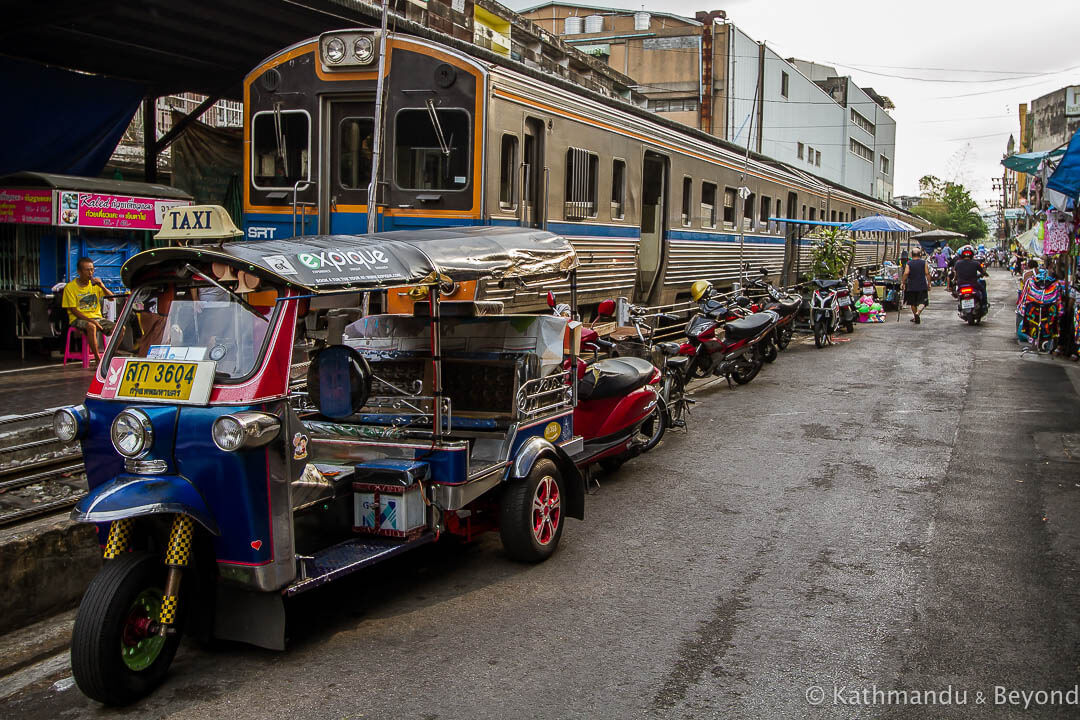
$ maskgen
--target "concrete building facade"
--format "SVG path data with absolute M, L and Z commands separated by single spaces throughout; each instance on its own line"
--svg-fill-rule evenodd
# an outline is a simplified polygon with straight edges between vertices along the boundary
M 576 48 L 607 61 L 612 68 L 636 81 L 635 89 L 646 97 L 649 108 L 669 118 L 780 160 L 810 173 L 888 202 L 892 200 L 895 151 L 895 121 L 887 112 L 893 104 L 869 88 L 864 90 L 829 66 L 782 57 L 728 21 L 723 11 L 699 12 L 693 19 L 665 13 L 638 12 L 565 2 L 550 2 L 520 11 L 527 19 Z
M 1063 145 L 1080 129 L 1080 84 L 1063 88 L 1031 101 L 1025 130 L 1030 133 L 1030 140 L 1024 144 L 1022 132 L 1022 148 L 1025 144 L 1031 152 L 1048 151 Z

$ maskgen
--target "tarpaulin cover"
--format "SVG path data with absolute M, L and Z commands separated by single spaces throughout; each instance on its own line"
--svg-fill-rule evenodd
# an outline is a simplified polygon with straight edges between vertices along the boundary
M 215 204 L 225 206 L 232 218 L 240 219 L 242 208 L 229 208 L 230 181 L 242 172 L 243 152 L 242 128 L 212 128 L 199 120 L 188 125 L 184 132 L 171 145 L 173 165 L 172 181 L 174 186 L 190 192 L 195 199 L 196 204 Z M 172 116 L 174 126 L 186 115 L 173 111 Z
M 578 266 L 577 256 L 571 244 L 565 238 L 546 231 L 512 227 L 475 227 L 395 231 L 363 236 L 331 235 L 295 237 L 284 240 L 225 243 L 220 249 L 204 245 L 191 248 L 165 248 L 139 254 L 125 264 L 122 277 L 129 286 L 141 268 L 151 264 L 171 260 L 240 262 L 255 266 L 294 284 L 317 290 L 330 290 L 345 287 L 377 287 L 420 283 L 435 272 L 448 276 L 454 281 L 488 278 L 517 278 L 564 273 Z
M 4 87 L 6 111 L 0 120 L 0 136 L 5 147 L 0 156 L 0 175 L 24 170 L 92 176 L 100 174 L 130 122 L 145 92 L 145 88 L 131 82 L 77 73 L 0 56 L 0 87 Z
M 1001 161 L 1001 164 L 1007 168 L 1015 171 L 1029 174 L 1033 174 L 1037 172 L 1043 159 L 1059 157 L 1065 153 L 1064 147 L 1049 151 L 1045 151 L 1024 153 L 1019 153 L 1008 156 Z
M 1047 189 L 1062 193 L 1067 199 L 1076 200 L 1080 194 L 1080 130 L 1073 135 L 1066 151 L 1053 174 L 1047 182 Z

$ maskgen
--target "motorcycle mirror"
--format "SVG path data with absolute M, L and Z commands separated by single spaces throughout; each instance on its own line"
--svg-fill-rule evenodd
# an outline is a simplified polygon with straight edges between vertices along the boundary
M 546 300 L 547 304 L 550 308 L 554 309 L 556 305 L 556 299 L 554 294 L 551 290 L 547 292 Z
M 759 269 L 760 274 L 767 277 L 769 275 L 769 271 L 767 267 L 762 265 Z
M 601 302 L 598 306 L 597 313 L 598 317 L 610 317 L 614 316 L 616 308 L 616 304 L 614 300 L 608 299 Z

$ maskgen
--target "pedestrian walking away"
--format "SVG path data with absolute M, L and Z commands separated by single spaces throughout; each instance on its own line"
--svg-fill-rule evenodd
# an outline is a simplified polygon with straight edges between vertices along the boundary
M 927 305 L 930 282 L 930 270 L 924 258 L 920 248 L 912 248 L 911 256 L 905 266 L 901 280 L 901 290 L 904 297 L 904 301 L 912 310 L 911 322 L 918 324 L 921 322 L 920 316 L 923 308 Z

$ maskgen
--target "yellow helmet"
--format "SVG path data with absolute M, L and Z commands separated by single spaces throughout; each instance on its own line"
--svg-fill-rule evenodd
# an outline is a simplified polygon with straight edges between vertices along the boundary
M 692 299 L 696 302 L 700 302 L 712 289 L 711 283 L 706 280 L 697 280 L 691 286 L 690 292 Z

